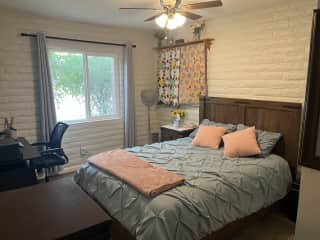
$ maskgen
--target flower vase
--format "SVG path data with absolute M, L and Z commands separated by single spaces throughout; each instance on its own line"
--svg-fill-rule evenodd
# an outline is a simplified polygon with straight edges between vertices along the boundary
M 173 123 L 173 127 L 175 128 L 179 128 L 180 126 L 180 120 L 176 119 L 175 119 Z

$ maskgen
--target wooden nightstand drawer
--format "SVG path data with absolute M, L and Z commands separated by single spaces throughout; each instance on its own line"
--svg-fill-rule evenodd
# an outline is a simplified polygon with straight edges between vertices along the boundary
M 164 126 L 162 127 L 161 128 L 161 141 L 168 141 L 175 140 L 179 138 L 182 138 L 190 136 L 188 135 L 195 129 L 186 129 L 180 130 L 176 129 L 168 128 Z

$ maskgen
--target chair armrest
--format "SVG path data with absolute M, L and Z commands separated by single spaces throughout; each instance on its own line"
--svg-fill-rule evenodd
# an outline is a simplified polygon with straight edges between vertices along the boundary
M 59 154 L 59 151 L 63 151 L 63 149 L 61 148 L 55 148 L 51 149 L 48 149 L 40 152 L 41 155 L 55 154 Z
M 49 143 L 45 142 L 36 142 L 38 143 L 33 143 L 30 145 L 35 146 L 44 146 L 45 144 L 45 146 Z
M 63 154 L 67 164 L 69 162 L 69 158 L 65 155 L 67 154 Z
M 67 157 L 64 153 L 62 148 L 53 148 L 55 149 L 50 149 L 40 152 L 41 156 L 45 158 L 48 157 L 53 157 L 58 158 L 66 162 L 67 164 L 69 160 Z

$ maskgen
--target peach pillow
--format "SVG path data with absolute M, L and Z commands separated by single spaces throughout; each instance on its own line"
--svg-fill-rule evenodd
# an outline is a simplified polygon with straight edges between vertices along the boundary
M 250 127 L 250 128 L 232 133 L 226 135 L 222 137 L 224 142 L 224 155 L 227 157 L 244 157 L 256 155 L 261 153 L 261 151 L 258 145 L 256 138 L 255 131 L 255 127 Z
M 224 135 L 227 130 L 226 129 L 222 127 L 208 126 L 200 125 L 199 128 L 199 130 L 194 139 L 192 142 L 193 145 L 204 147 L 210 147 L 216 149 L 218 149 L 221 141 L 221 137 Z

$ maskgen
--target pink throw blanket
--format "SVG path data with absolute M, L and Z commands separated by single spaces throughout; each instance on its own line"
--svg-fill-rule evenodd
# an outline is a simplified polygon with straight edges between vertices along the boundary
M 91 157 L 88 160 L 89 162 L 99 168 L 108 172 L 129 184 L 134 187 L 138 190 L 145 195 L 149 197 L 153 197 L 161 193 L 171 189 L 183 183 L 184 179 L 181 177 L 164 169 L 154 166 L 140 159 L 134 155 L 128 152 L 123 150 L 118 149 L 113 151 L 105 152 L 101 153 Z

